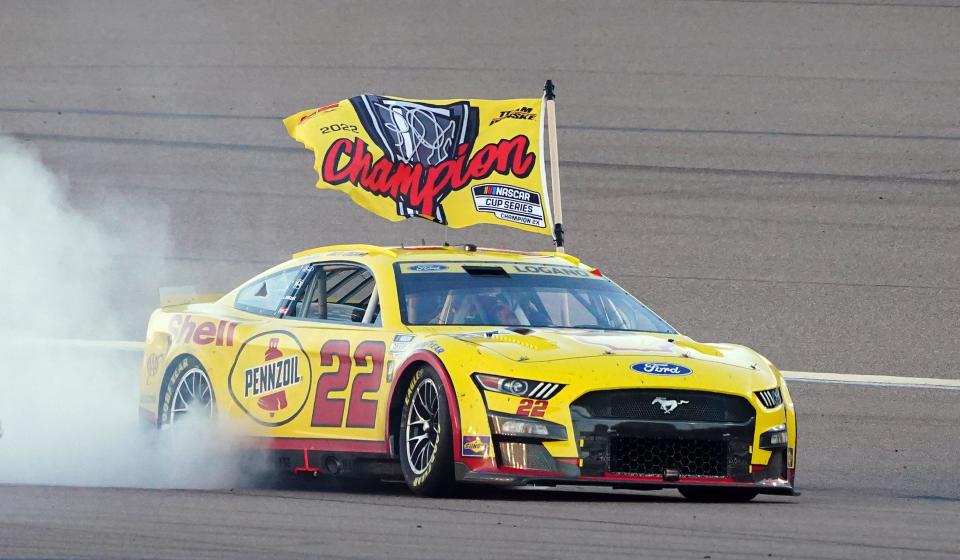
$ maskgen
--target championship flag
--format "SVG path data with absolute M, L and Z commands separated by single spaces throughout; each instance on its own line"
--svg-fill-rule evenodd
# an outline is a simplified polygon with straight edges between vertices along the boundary
M 316 154 L 317 188 L 345 191 L 358 205 L 392 222 L 418 216 L 456 229 L 480 223 L 501 225 L 552 236 L 554 232 L 543 167 L 541 129 L 543 111 L 541 99 L 484 100 L 414 100 L 364 94 L 322 108 L 304 111 L 283 120 L 290 135 Z

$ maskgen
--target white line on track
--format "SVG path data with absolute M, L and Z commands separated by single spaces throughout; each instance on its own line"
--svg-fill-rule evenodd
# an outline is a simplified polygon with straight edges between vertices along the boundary
M 792 382 L 801 382 L 911 388 L 951 390 L 960 390 L 960 380 L 956 379 L 910 377 L 898 376 L 790 371 L 781 371 L 784 378 Z M 8 343 L 30 345 L 43 344 L 47 346 L 77 348 L 106 349 L 125 351 L 142 351 L 145 343 L 137 341 L 71 339 L 24 339 L 5 342 Z
M 933 389 L 960 390 L 960 380 L 937 378 L 925 378 L 879 375 L 850 374 L 788 371 L 782 371 L 783 378 L 792 382 L 802 382 L 863 385 Z
M 60 338 L 44 339 L 38 339 L 34 338 L 26 339 L 15 339 L 0 342 L 0 344 L 6 344 L 18 346 L 35 346 L 42 345 L 48 347 L 81 348 L 89 348 L 110 350 L 133 351 L 142 351 L 145 343 L 137 341 L 109 340 L 65 339 Z

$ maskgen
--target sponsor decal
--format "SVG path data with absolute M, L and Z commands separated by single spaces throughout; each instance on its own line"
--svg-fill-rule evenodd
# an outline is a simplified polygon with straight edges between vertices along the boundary
M 569 266 L 537 265 L 512 265 L 512 268 L 515 272 L 523 274 L 538 274 L 596 278 L 587 271 L 577 267 Z
M 680 406 L 685 404 L 689 404 L 690 401 L 684 400 L 679 400 L 667 399 L 663 397 L 656 397 L 650 404 L 659 404 L 661 411 L 665 414 L 670 414 Z
M 291 333 L 284 331 L 270 331 L 254 335 L 242 344 L 228 376 L 228 383 L 233 400 L 251 418 L 262 425 L 271 426 L 282 425 L 296 416 L 306 403 L 312 378 L 312 370 L 309 358 L 296 337 Z
M 444 348 L 435 341 L 427 341 L 420 344 L 415 348 L 429 350 L 437 354 L 441 354 L 444 352 Z
M 472 187 L 474 205 L 478 212 L 486 212 L 493 213 L 498 219 L 541 228 L 546 227 L 543 209 L 539 193 L 507 185 L 497 184 L 483 184 Z
M 643 362 L 630 365 L 631 369 L 639 373 L 655 375 L 676 376 L 682 376 L 690 374 L 692 370 L 683 366 L 669 363 L 653 362 Z
M 405 351 L 410 344 L 414 341 L 415 337 L 414 335 L 407 335 L 399 334 L 394 336 L 390 349 L 391 353 L 400 353 Z
M 461 454 L 466 457 L 486 457 L 490 446 L 490 436 L 462 436 L 462 449 Z
M 419 264 L 410 266 L 408 270 L 414 272 L 435 272 L 447 270 L 448 266 L 440 264 Z
M 164 353 L 153 353 L 146 356 L 144 369 L 148 380 L 154 377 L 158 374 L 164 358 L 167 355 Z
M 337 139 L 327 149 L 320 161 L 320 176 L 322 181 L 331 185 L 351 184 L 379 196 L 395 201 L 397 214 L 404 217 L 420 216 L 445 225 L 447 221 L 441 202 L 450 193 L 465 188 L 470 182 L 485 179 L 494 173 L 525 178 L 534 170 L 537 157 L 527 136 L 519 135 L 473 149 L 478 132 L 478 109 L 466 101 L 440 105 L 369 95 L 362 95 L 351 99 L 365 131 L 385 155 L 375 160 L 364 140 L 358 137 Z
M 317 109 L 305 115 L 301 118 L 299 122 L 302 123 L 317 115 L 318 114 L 330 111 L 339 107 L 339 102 L 334 104 L 328 105 Z
M 513 110 L 501 111 L 498 117 L 493 118 L 488 125 L 492 125 L 505 119 L 528 120 L 536 120 L 536 114 L 531 107 L 522 106 Z
M 233 346 L 235 333 L 238 323 L 224 320 L 215 321 L 197 321 L 190 315 L 173 315 L 170 321 L 169 330 L 174 344 L 184 344 L 191 343 L 199 345 Z

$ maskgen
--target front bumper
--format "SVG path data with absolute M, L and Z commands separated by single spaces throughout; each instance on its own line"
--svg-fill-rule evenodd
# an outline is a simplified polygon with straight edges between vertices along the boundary
M 749 488 L 765 494 L 794 495 L 794 471 L 788 463 L 788 449 L 786 445 L 760 450 L 754 449 L 757 419 L 754 408 L 745 401 L 737 414 L 725 412 L 723 417 L 710 417 L 707 410 L 701 417 L 670 420 L 647 417 L 617 408 L 616 393 L 613 399 L 598 403 L 575 403 L 570 408 L 573 432 L 570 436 L 578 453 L 578 457 L 556 458 L 537 440 L 493 435 L 490 455 L 482 459 L 463 457 L 454 470 L 459 481 L 515 486 L 526 485 L 600 485 L 640 489 L 676 488 L 685 486 Z M 754 464 L 752 459 L 760 455 L 765 464 Z M 741 405 L 734 403 L 724 403 L 730 411 Z

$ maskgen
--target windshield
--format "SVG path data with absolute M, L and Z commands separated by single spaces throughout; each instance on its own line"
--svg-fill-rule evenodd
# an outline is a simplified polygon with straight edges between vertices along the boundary
M 400 263 L 396 265 L 402 320 L 407 325 L 428 325 L 579 328 L 674 333 L 671 327 L 628 293 L 610 281 L 579 267 L 501 262 L 479 263 L 427 262 L 421 263 Z

